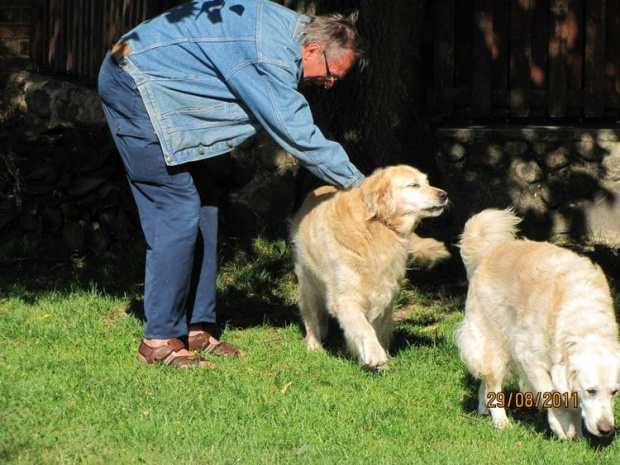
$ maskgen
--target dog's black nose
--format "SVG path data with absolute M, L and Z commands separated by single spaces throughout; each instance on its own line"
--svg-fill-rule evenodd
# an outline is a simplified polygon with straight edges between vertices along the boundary
M 438 192 L 438 196 L 441 201 L 446 201 L 448 197 L 448 193 L 445 191 L 441 190 Z

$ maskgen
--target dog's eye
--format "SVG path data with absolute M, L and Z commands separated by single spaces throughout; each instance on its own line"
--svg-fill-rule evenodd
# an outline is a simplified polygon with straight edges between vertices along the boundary
M 613 390 L 611 394 L 612 394 L 613 397 L 617 396 L 617 395 L 619 391 L 616 389 L 617 390 Z
M 588 389 L 585 391 L 589 394 L 588 395 L 592 396 L 596 396 L 597 394 L 597 390 L 595 389 Z
M 409 188 L 416 188 L 420 187 L 420 184 L 418 183 L 411 183 L 406 186 Z

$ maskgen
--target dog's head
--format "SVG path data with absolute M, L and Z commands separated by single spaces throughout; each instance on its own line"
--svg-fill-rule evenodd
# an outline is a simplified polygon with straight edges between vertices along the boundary
M 430 186 L 426 175 L 413 167 L 405 165 L 399 165 L 378 169 L 361 184 L 362 199 L 367 210 L 367 219 L 376 218 L 392 224 L 399 228 L 413 228 L 422 218 L 441 215 L 448 202 L 448 194 L 443 190 Z
M 614 405 L 615 399 L 620 389 L 620 354 L 616 348 L 611 349 L 602 344 L 597 344 L 595 340 L 593 344 L 579 344 L 572 348 L 567 360 L 565 381 L 563 383 L 561 374 L 553 379 L 558 389 L 570 393 L 569 404 L 578 401 L 584 423 L 590 433 L 597 436 L 610 435 L 614 430 Z

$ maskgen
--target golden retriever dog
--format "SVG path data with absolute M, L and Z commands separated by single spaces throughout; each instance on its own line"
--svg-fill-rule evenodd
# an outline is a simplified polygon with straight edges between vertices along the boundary
M 428 267 L 448 257 L 449 253 L 443 243 L 430 238 L 422 238 L 413 233 L 422 218 L 439 216 L 448 203 L 448 194 L 443 190 L 430 186 L 426 175 L 411 166 L 399 165 L 377 170 L 357 188 L 341 191 L 329 186 L 322 187 L 309 194 L 291 222 L 291 237 L 295 259 L 295 271 L 298 281 L 298 302 L 306 333 L 306 345 L 309 350 L 320 350 L 327 330 L 328 316 L 335 317 L 342 329 L 350 352 L 368 369 L 375 370 L 386 366 L 388 358 L 387 354 L 392 328 L 392 313 L 391 304 L 399 289 L 399 285 L 405 274 L 408 261 L 413 257 Z
M 515 239 L 520 219 L 510 210 L 487 209 L 470 218 L 466 224 L 460 242 L 460 252 L 466 268 L 469 284 L 464 319 L 455 333 L 455 338 L 461 357 L 473 376 L 481 380 L 478 395 L 478 412 L 491 415 L 495 427 L 502 428 L 510 425 L 505 408 L 509 403 L 517 407 L 536 407 L 547 410 L 550 429 L 562 439 L 577 439 L 582 436 L 582 422 L 591 434 L 598 436 L 608 435 L 614 431 L 614 401 L 620 387 L 620 348 L 618 342 L 618 330 L 609 285 L 603 272 L 587 258 L 549 243 Z M 509 397 L 501 392 L 504 380 L 511 372 L 518 377 L 521 392 Z

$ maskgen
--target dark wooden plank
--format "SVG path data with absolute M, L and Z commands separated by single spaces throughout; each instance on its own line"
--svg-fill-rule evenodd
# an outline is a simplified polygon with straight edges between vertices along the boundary
M 550 117 L 565 117 L 567 109 L 568 85 L 568 47 L 567 43 L 568 35 L 568 0 L 551 0 L 550 9 L 550 27 L 548 44 L 549 62 L 549 68 L 548 72 L 549 80 L 549 89 L 547 106 Z
M 491 116 L 492 65 L 493 29 L 493 0 L 474 0 L 474 16 L 472 36 L 473 65 L 472 74 L 472 116 L 475 118 L 487 118 Z
M 31 47 L 31 56 L 34 63 L 39 67 L 44 66 L 46 62 L 49 37 L 49 24 L 48 20 L 49 16 L 49 2 L 45 0 L 34 0 L 33 5 L 32 38 L 30 45 Z
M 81 40 L 80 27 L 80 17 L 81 13 L 80 4 L 80 0 L 71 0 L 68 5 L 67 12 L 67 28 L 71 33 L 68 35 L 66 59 L 66 70 L 71 74 L 77 74 L 78 64 L 78 45 Z
M 510 50 L 509 46 L 510 22 L 510 12 L 509 3 L 504 0 L 494 0 L 493 5 L 493 40 L 492 63 L 492 89 L 508 92 L 509 78 L 509 58 Z M 493 116 L 504 117 L 508 116 L 509 101 L 507 97 L 502 104 L 492 103 Z
M 66 72 L 67 69 L 66 64 L 66 58 L 68 54 L 69 46 L 69 32 L 70 28 L 68 26 L 68 9 L 66 1 L 60 1 L 60 8 L 61 13 L 60 20 L 60 44 L 54 70 L 61 73 Z
M 434 88 L 435 103 L 434 106 L 436 114 L 441 117 L 447 117 L 451 115 L 453 110 L 452 95 L 453 91 L 454 65 L 455 14 L 454 9 L 454 0 L 437 0 L 437 4 L 435 9 L 434 26 L 434 41 L 433 62 Z
M 52 68 L 55 59 L 58 40 L 59 16 L 59 12 L 58 8 L 59 0 L 50 0 L 50 5 L 49 28 L 50 33 L 49 38 L 50 38 L 49 43 L 47 54 L 47 63 L 48 67 Z
M 620 98 L 620 2 L 614 1 L 607 1 L 606 24 L 606 68 L 605 72 L 606 84 L 606 102 L 610 101 L 614 101 Z
M 139 7 L 142 2 L 140 0 L 136 1 L 135 0 L 131 2 L 130 14 L 129 21 L 133 28 L 138 22 L 138 17 Z
M 568 88 L 571 90 L 577 90 L 581 91 L 583 88 L 583 66 L 584 54 L 585 32 L 585 23 L 583 15 L 584 9 L 584 0 L 568 0 L 568 10 L 567 25 L 568 29 L 567 40 L 567 56 L 568 78 Z
M 497 89 L 505 89 L 508 87 L 509 53 L 509 43 L 510 23 L 508 3 L 504 0 L 494 0 L 493 5 L 493 87 Z
M 131 5 L 131 0 L 124 0 L 119 6 L 120 12 L 120 16 L 119 21 L 121 30 L 119 34 L 122 34 L 128 30 L 129 26 L 129 13 Z
M 548 49 L 548 43 L 550 31 L 549 18 L 549 3 L 554 0 L 538 0 L 533 4 L 532 19 L 532 37 L 531 66 L 530 77 L 532 90 L 537 89 L 547 89 Z
M 532 15 L 534 0 L 521 0 L 511 2 L 511 43 L 510 48 L 511 52 L 510 71 L 510 115 L 514 117 L 527 117 L 529 113 L 530 97 L 531 90 L 530 85 L 531 41 L 531 33 Z
M 88 0 L 88 19 L 90 27 L 88 29 L 89 33 L 88 38 L 88 46 L 89 50 L 88 59 L 88 70 L 87 74 L 91 82 L 95 81 L 99 66 L 99 59 L 101 55 L 100 44 L 103 40 L 103 19 L 100 11 L 101 5 L 101 1 Z
M 109 0 L 110 18 L 109 28 L 110 32 L 110 43 L 115 43 L 122 34 L 121 29 L 119 25 L 118 10 L 119 5 L 118 0 Z
M 585 39 L 585 70 L 584 81 L 585 103 L 584 112 L 586 117 L 594 118 L 598 118 L 602 116 L 604 111 L 604 99 L 605 41 L 605 0 L 589 0 L 586 2 L 585 23 L 586 28 Z
M 471 88 L 472 83 L 473 55 L 473 49 L 472 45 L 473 41 L 472 35 L 473 31 L 472 26 L 474 11 L 474 0 L 455 0 L 454 15 L 456 19 L 454 25 L 454 68 L 453 87 L 461 87 L 465 86 Z
M 87 24 L 85 20 L 85 16 L 86 0 L 78 0 L 77 4 L 78 6 L 78 10 L 76 16 L 78 16 L 77 23 L 78 34 L 79 38 L 76 44 L 76 73 L 79 77 L 84 76 L 85 69 L 84 68 L 85 58 L 86 30 Z

